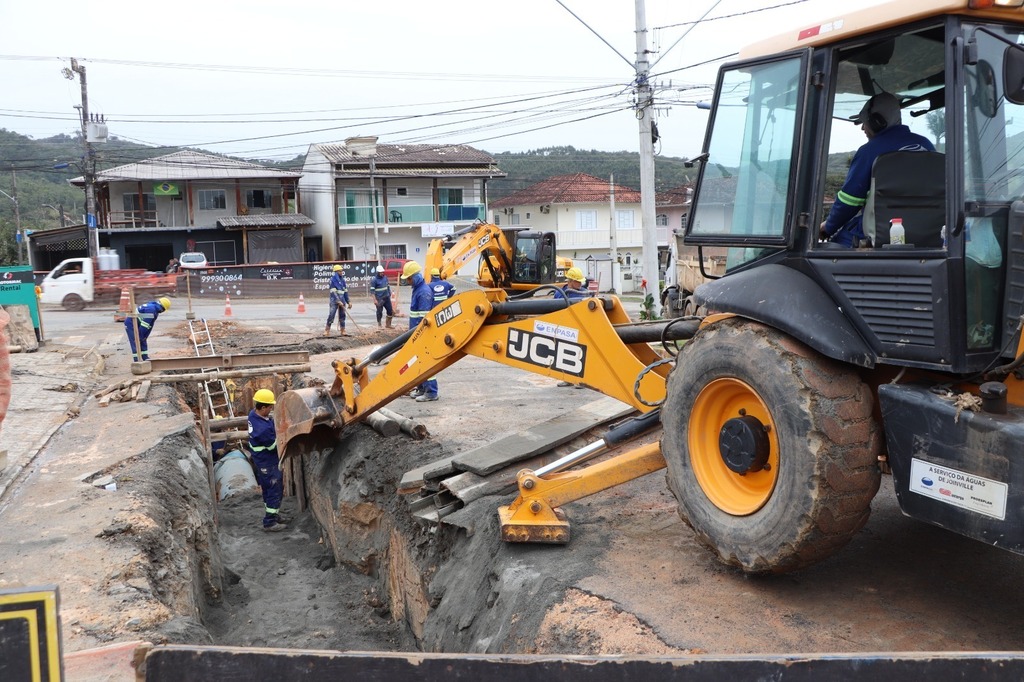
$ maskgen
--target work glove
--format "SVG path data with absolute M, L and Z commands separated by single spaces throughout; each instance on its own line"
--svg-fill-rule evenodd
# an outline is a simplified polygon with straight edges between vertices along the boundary
M 352 304 L 350 302 L 347 306 L 349 310 L 350 309 L 352 308 Z

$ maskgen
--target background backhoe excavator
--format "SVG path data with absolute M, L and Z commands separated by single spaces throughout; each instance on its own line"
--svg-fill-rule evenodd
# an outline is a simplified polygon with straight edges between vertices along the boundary
M 537 518 L 603 482 L 628 480 L 630 474 L 664 465 L 682 517 L 719 560 L 751 573 L 780 573 L 805 567 L 842 548 L 866 521 L 883 473 L 890 473 L 905 514 L 992 545 L 1024 553 L 1024 109 L 1024 0 L 902 0 L 855 11 L 758 43 L 720 70 L 685 240 L 691 246 L 727 249 L 726 272 L 693 292 L 704 318 L 682 318 L 650 327 L 629 325 L 615 298 L 591 299 L 557 310 L 558 301 L 506 299 L 500 292 L 469 292 L 432 311 L 427 323 L 362 361 L 337 362 L 335 389 L 345 389 L 340 412 L 322 388 L 286 393 L 278 433 L 296 445 L 320 423 L 339 428 L 470 353 L 554 377 L 577 380 L 649 413 L 660 404 L 660 454 L 634 452 L 572 473 L 578 488 L 564 496 L 555 487 L 558 473 L 524 471 L 519 478 L 520 497 L 501 517 L 510 520 L 541 487 L 549 490 L 525 506 Z M 888 154 L 877 161 L 864 213 L 865 241 L 850 249 L 819 240 L 819 226 L 863 136 L 851 122 L 868 99 L 883 91 L 899 99 L 903 123 L 937 141 L 938 153 Z M 688 338 L 671 367 L 646 345 L 657 338 Z M 506 539 L 565 540 L 554 523 L 537 538 L 503 525 Z M 892 218 L 903 218 L 907 243 L 889 245 L 888 226 Z M 367 366 L 389 353 L 396 357 L 370 381 Z
M 523 291 L 545 284 L 564 283 L 566 271 L 573 266 L 573 260 L 556 255 L 556 235 L 552 232 L 531 231 L 524 228 L 502 228 L 494 224 L 479 222 L 461 233 L 448 238 L 431 240 L 423 267 L 428 272 L 437 267 L 445 280 L 454 275 L 466 265 L 478 258 L 477 282 L 481 287 Z

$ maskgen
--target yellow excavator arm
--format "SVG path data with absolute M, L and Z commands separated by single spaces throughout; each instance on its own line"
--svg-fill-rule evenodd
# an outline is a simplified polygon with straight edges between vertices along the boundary
M 494 224 L 479 222 L 453 239 L 435 239 L 429 244 L 424 266 L 427 271 L 437 268 L 443 278 L 450 278 L 475 259 L 479 259 L 477 270 L 477 282 L 481 287 L 523 291 L 545 284 L 564 283 L 566 271 L 574 265 L 571 259 L 557 255 L 556 234 L 552 232 L 539 232 L 517 227 L 504 229 Z
M 572 304 L 564 299 L 532 298 L 509 300 L 503 290 L 478 290 L 461 293 L 431 310 L 418 326 L 361 359 L 352 358 L 332 362 L 335 372 L 333 386 L 290 390 L 279 396 L 275 412 L 279 448 L 285 458 L 306 453 L 306 436 L 322 426 L 336 431 L 363 419 L 469 354 L 540 375 L 585 385 L 635 408 L 646 416 L 645 429 L 658 425 L 657 414 L 651 414 L 665 399 L 669 363 L 653 351 L 649 343 L 661 339 L 691 338 L 699 323 L 693 319 L 633 324 L 615 296 L 589 298 Z M 607 462 L 590 477 L 578 472 L 559 474 L 563 467 L 554 467 L 552 481 L 541 480 L 528 471 L 520 473 L 521 496 L 511 511 L 503 508 L 503 536 L 510 541 L 567 542 L 568 527 L 551 522 L 558 504 L 582 497 L 665 466 L 658 450 L 648 447 L 620 455 L 609 475 Z M 371 378 L 369 368 L 385 359 L 390 361 Z M 583 461 L 597 453 L 592 450 L 572 463 Z M 545 502 L 550 491 L 555 504 Z
M 429 245 L 424 266 L 427 272 L 436 267 L 445 279 L 455 274 L 465 265 L 483 256 L 493 280 L 493 286 L 506 289 L 511 282 L 513 247 L 500 227 L 489 223 L 478 223 L 470 230 L 464 233 L 453 243 L 449 243 L 442 239 L 433 239 Z

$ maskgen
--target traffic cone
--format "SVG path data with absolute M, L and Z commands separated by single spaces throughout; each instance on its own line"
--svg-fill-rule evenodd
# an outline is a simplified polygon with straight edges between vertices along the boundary
M 392 292 L 391 294 L 392 308 L 395 316 L 401 316 L 401 312 L 399 308 L 398 301 L 398 297 L 396 292 Z
M 232 314 L 230 296 L 226 294 L 226 299 L 224 315 L 225 317 L 233 315 Z
M 120 298 L 118 311 L 115 311 L 114 317 L 115 321 L 120 322 L 124 321 L 130 311 L 130 303 L 128 291 L 127 289 L 122 288 Z
M 306 311 L 303 294 L 300 293 L 298 306 L 297 313 L 305 313 Z

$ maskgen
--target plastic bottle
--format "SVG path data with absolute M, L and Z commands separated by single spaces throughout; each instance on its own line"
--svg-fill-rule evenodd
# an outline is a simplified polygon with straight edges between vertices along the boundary
M 906 243 L 905 232 L 901 218 L 894 218 L 890 221 L 891 223 L 889 234 L 889 243 L 893 245 Z

